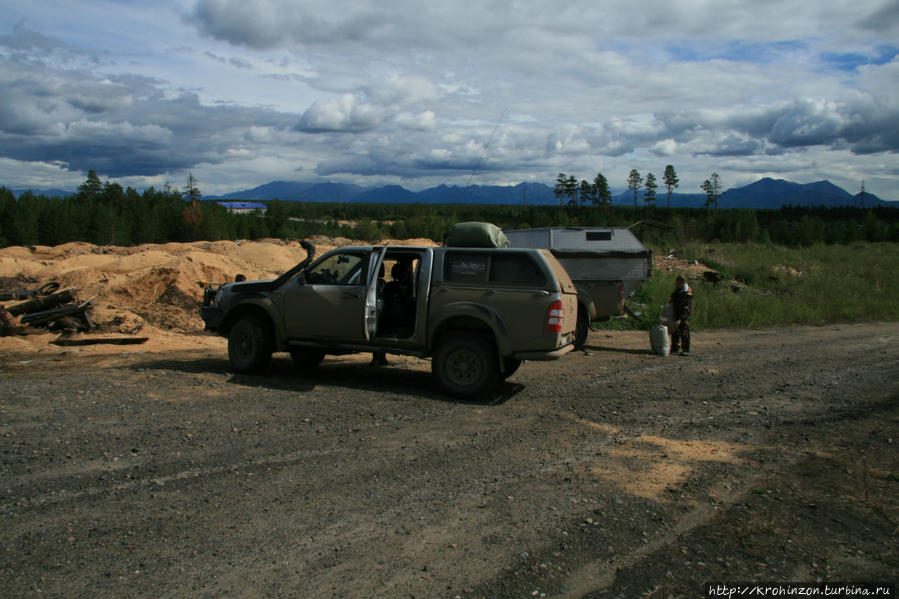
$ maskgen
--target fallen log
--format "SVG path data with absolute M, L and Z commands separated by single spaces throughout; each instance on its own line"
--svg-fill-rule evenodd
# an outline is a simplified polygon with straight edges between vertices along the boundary
M 58 282 L 49 282 L 40 287 L 27 290 L 17 290 L 4 292 L 0 292 L 0 301 L 11 300 L 25 299 L 40 295 L 49 295 L 58 290 L 60 286 Z
M 89 308 L 92 301 L 96 296 L 78 304 L 72 304 L 38 312 L 33 312 L 22 316 L 20 320 L 22 324 L 30 326 L 39 326 L 47 324 L 67 316 L 72 316 L 84 313 Z
M 77 338 L 65 335 L 61 335 L 51 343 L 61 346 L 82 346 L 100 344 L 129 345 L 145 343 L 149 337 L 79 337 Z
M 70 287 L 55 292 L 48 295 L 33 298 L 10 306 L 5 309 L 13 316 L 25 314 L 30 314 L 44 310 L 63 304 L 71 303 L 76 301 L 73 291 L 76 287 Z

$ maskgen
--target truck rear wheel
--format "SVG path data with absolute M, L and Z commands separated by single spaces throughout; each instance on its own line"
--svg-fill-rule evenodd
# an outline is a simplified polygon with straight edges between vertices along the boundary
M 523 361 L 515 358 L 505 358 L 503 363 L 504 367 L 502 375 L 501 375 L 504 380 L 510 377 L 517 371 Z
M 237 321 L 231 329 L 228 338 L 228 351 L 230 363 L 236 372 L 249 374 L 262 372 L 266 369 L 270 361 L 274 347 L 273 333 L 269 324 L 253 316 L 246 316 Z
M 586 309 L 582 306 L 578 305 L 577 321 L 574 342 L 575 349 L 583 350 L 588 336 L 590 322 L 589 321 L 589 316 Z
M 498 356 L 494 347 L 486 337 L 471 333 L 451 334 L 440 341 L 432 360 L 432 372 L 443 389 L 449 394 L 459 398 L 472 399 L 485 397 L 492 391 L 498 382 L 499 374 Z

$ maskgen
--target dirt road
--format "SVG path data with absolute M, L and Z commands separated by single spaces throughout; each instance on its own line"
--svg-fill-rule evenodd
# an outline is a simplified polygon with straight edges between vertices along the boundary
M 435 393 L 426 362 L 397 356 L 386 369 L 366 366 L 367 356 L 328 359 L 312 376 L 295 373 L 288 358 L 280 355 L 264 377 L 233 376 L 221 348 L 155 354 L 138 352 L 0 355 L 0 596 L 27 597 L 699 597 L 705 581 L 896 581 L 899 576 L 899 459 L 899 323 L 751 331 L 700 332 L 694 336 L 694 356 L 653 357 L 645 332 L 592 332 L 589 355 L 574 353 L 555 363 L 525 363 L 489 405 L 454 402 Z

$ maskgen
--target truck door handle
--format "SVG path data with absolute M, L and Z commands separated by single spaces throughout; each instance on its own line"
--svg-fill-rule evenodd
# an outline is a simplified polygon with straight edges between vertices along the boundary
M 359 299 L 361 298 L 361 294 L 353 292 L 343 292 L 341 296 L 341 299 Z

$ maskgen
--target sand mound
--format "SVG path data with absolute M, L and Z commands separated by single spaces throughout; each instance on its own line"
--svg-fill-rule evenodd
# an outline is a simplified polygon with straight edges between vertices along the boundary
M 305 258 L 307 253 L 296 240 L 265 239 L 256 241 L 229 241 L 153 244 L 129 247 L 101 246 L 80 242 L 67 243 L 56 247 L 38 246 L 25 247 L 15 246 L 0 249 L 0 290 L 31 289 L 52 281 L 58 282 L 62 288 L 73 287 L 79 300 L 94 298 L 91 317 L 101 333 L 148 336 L 156 340 L 187 334 L 219 344 L 224 340 L 200 335 L 203 330 L 200 308 L 204 286 L 208 283 L 232 281 L 240 273 L 250 280 L 275 278 Z M 0 337 L 0 351 L 42 350 L 57 335 L 41 332 L 32 332 L 23 336 Z M 348 239 L 317 236 L 310 239 L 316 246 L 316 256 L 339 246 L 368 244 Z M 437 245 L 430 240 L 418 239 L 386 242 L 392 245 Z

